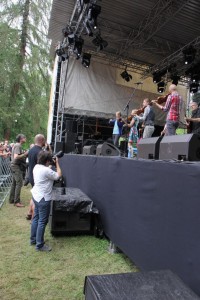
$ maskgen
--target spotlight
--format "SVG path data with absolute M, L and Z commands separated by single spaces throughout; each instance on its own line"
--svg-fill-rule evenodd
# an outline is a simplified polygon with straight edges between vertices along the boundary
M 125 71 L 124 71 L 120 74 L 122 78 L 128 82 L 132 79 L 132 75 L 128 74 L 128 73 L 125 68 Z
M 75 39 L 74 48 L 74 52 L 76 55 L 78 60 L 80 57 L 82 52 L 82 48 L 84 43 L 84 41 L 81 37 L 77 37 L 76 35 Z
M 82 60 L 82 65 L 87 68 L 89 68 L 90 64 L 91 54 L 87 53 L 83 53 Z
M 97 47 L 97 51 L 98 51 L 102 50 L 108 46 L 108 45 L 107 41 L 103 40 L 101 36 L 99 35 L 97 35 L 95 39 L 92 40 L 92 43 Z
M 75 38 L 73 31 L 68 27 L 64 28 L 63 27 L 62 31 L 64 38 L 67 38 L 68 40 L 68 42 L 70 45 L 74 43 L 74 36 Z
M 163 93 L 165 90 L 165 85 L 164 81 L 162 81 L 158 83 L 157 86 L 157 90 L 159 93 Z
M 180 76 L 176 75 L 172 75 L 171 77 L 172 83 L 173 84 L 177 85 L 179 80 L 180 80 Z
M 197 83 L 200 79 L 200 75 L 198 74 L 192 74 L 191 77 L 192 82 Z
M 93 28 L 93 29 L 97 29 L 97 18 L 98 16 L 101 12 L 101 6 L 94 4 L 93 4 L 89 7 L 88 11 L 88 15 L 87 13 L 88 20 L 90 24 Z
M 55 50 L 57 51 L 55 51 L 58 56 L 62 58 L 62 61 L 64 61 L 69 58 L 69 57 L 68 53 L 67 48 L 61 47 L 57 49 Z
M 156 83 L 160 82 L 161 81 L 161 77 L 160 73 L 156 72 L 154 72 L 153 75 L 153 82 Z
M 194 82 L 190 84 L 190 92 L 196 93 L 197 91 L 198 93 L 199 84 Z
M 196 50 L 197 51 L 191 44 L 190 46 L 182 51 L 184 55 L 184 60 L 185 64 L 189 64 L 193 62 L 195 58 L 196 54 Z

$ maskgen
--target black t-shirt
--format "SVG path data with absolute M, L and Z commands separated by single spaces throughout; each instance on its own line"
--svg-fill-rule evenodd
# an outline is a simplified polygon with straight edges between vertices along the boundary
M 192 122 L 192 133 L 194 133 L 200 135 L 200 122 Z M 200 118 L 200 108 L 197 109 L 193 111 L 191 117 L 194 118 Z
M 28 154 L 29 166 L 29 181 L 33 187 L 34 184 L 33 173 L 33 169 L 37 163 L 37 159 L 38 153 L 43 149 L 40 146 L 36 145 L 34 146 L 30 149 Z

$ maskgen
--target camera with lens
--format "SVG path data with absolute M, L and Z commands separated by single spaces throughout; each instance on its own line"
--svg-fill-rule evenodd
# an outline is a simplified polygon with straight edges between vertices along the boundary
M 56 157 L 59 158 L 63 157 L 64 154 L 63 151 L 60 151 L 52 155 L 52 162 L 55 167 L 55 163 Z

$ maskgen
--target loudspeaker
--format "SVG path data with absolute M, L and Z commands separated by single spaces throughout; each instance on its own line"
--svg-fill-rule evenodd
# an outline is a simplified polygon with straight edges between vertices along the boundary
M 137 147 L 137 158 L 150 159 L 159 159 L 159 151 L 160 143 L 163 137 L 161 136 L 159 137 L 155 137 L 140 139 L 140 140 Z
M 76 138 L 76 134 L 72 132 L 66 132 L 65 137 L 65 153 L 67 153 L 74 152 L 75 150 L 75 144 Z
M 102 144 L 98 145 L 96 151 L 96 155 L 101 156 L 99 155 L 104 156 L 120 156 L 120 152 L 119 149 L 112 144 L 105 142 Z
M 52 234 L 75 234 L 93 233 L 92 212 L 91 214 L 92 201 L 87 195 L 77 188 L 57 188 L 53 189 L 51 205 L 50 213 L 49 218 L 49 224 L 50 230 Z
M 64 145 L 65 146 L 64 142 L 56 142 L 54 153 L 55 151 L 56 153 L 60 151 L 64 151 L 63 152 L 65 151 L 64 147 L 65 149 Z
M 73 120 L 66 120 L 65 126 L 66 130 L 66 132 L 71 132 L 76 133 L 77 131 L 77 122 Z
M 175 300 L 180 299 L 189 300 L 193 299 L 194 300 L 199 298 L 176 274 L 169 270 L 161 270 L 157 271 L 148 271 L 128 273 L 114 274 L 96 275 L 92 275 L 85 277 L 84 290 L 85 300 L 102 300 L 107 299 L 111 300 L 132 299 L 141 299 L 145 300 L 150 299 Z
M 86 155 L 95 155 L 96 153 L 96 146 L 94 145 L 90 145 L 88 146 L 84 146 L 83 149 L 83 154 Z
M 164 136 L 160 144 L 160 148 L 159 159 L 174 159 L 181 160 L 196 161 L 200 161 L 200 138 L 198 135 L 192 134 L 186 134 L 182 135 Z

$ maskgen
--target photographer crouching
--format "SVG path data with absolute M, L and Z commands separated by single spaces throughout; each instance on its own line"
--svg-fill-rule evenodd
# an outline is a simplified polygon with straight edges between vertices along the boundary
M 31 225 L 31 230 L 30 245 L 36 245 L 36 251 L 51 251 L 51 246 L 45 245 L 44 240 L 45 227 L 47 225 L 50 212 L 51 199 L 53 186 L 54 181 L 59 179 L 62 175 L 57 156 L 55 158 L 56 172 L 51 169 L 49 165 L 52 165 L 52 156 L 49 152 L 41 151 L 38 155 L 38 160 L 36 165 L 33 170 L 34 186 L 31 191 L 33 200 L 35 205 L 34 216 Z

